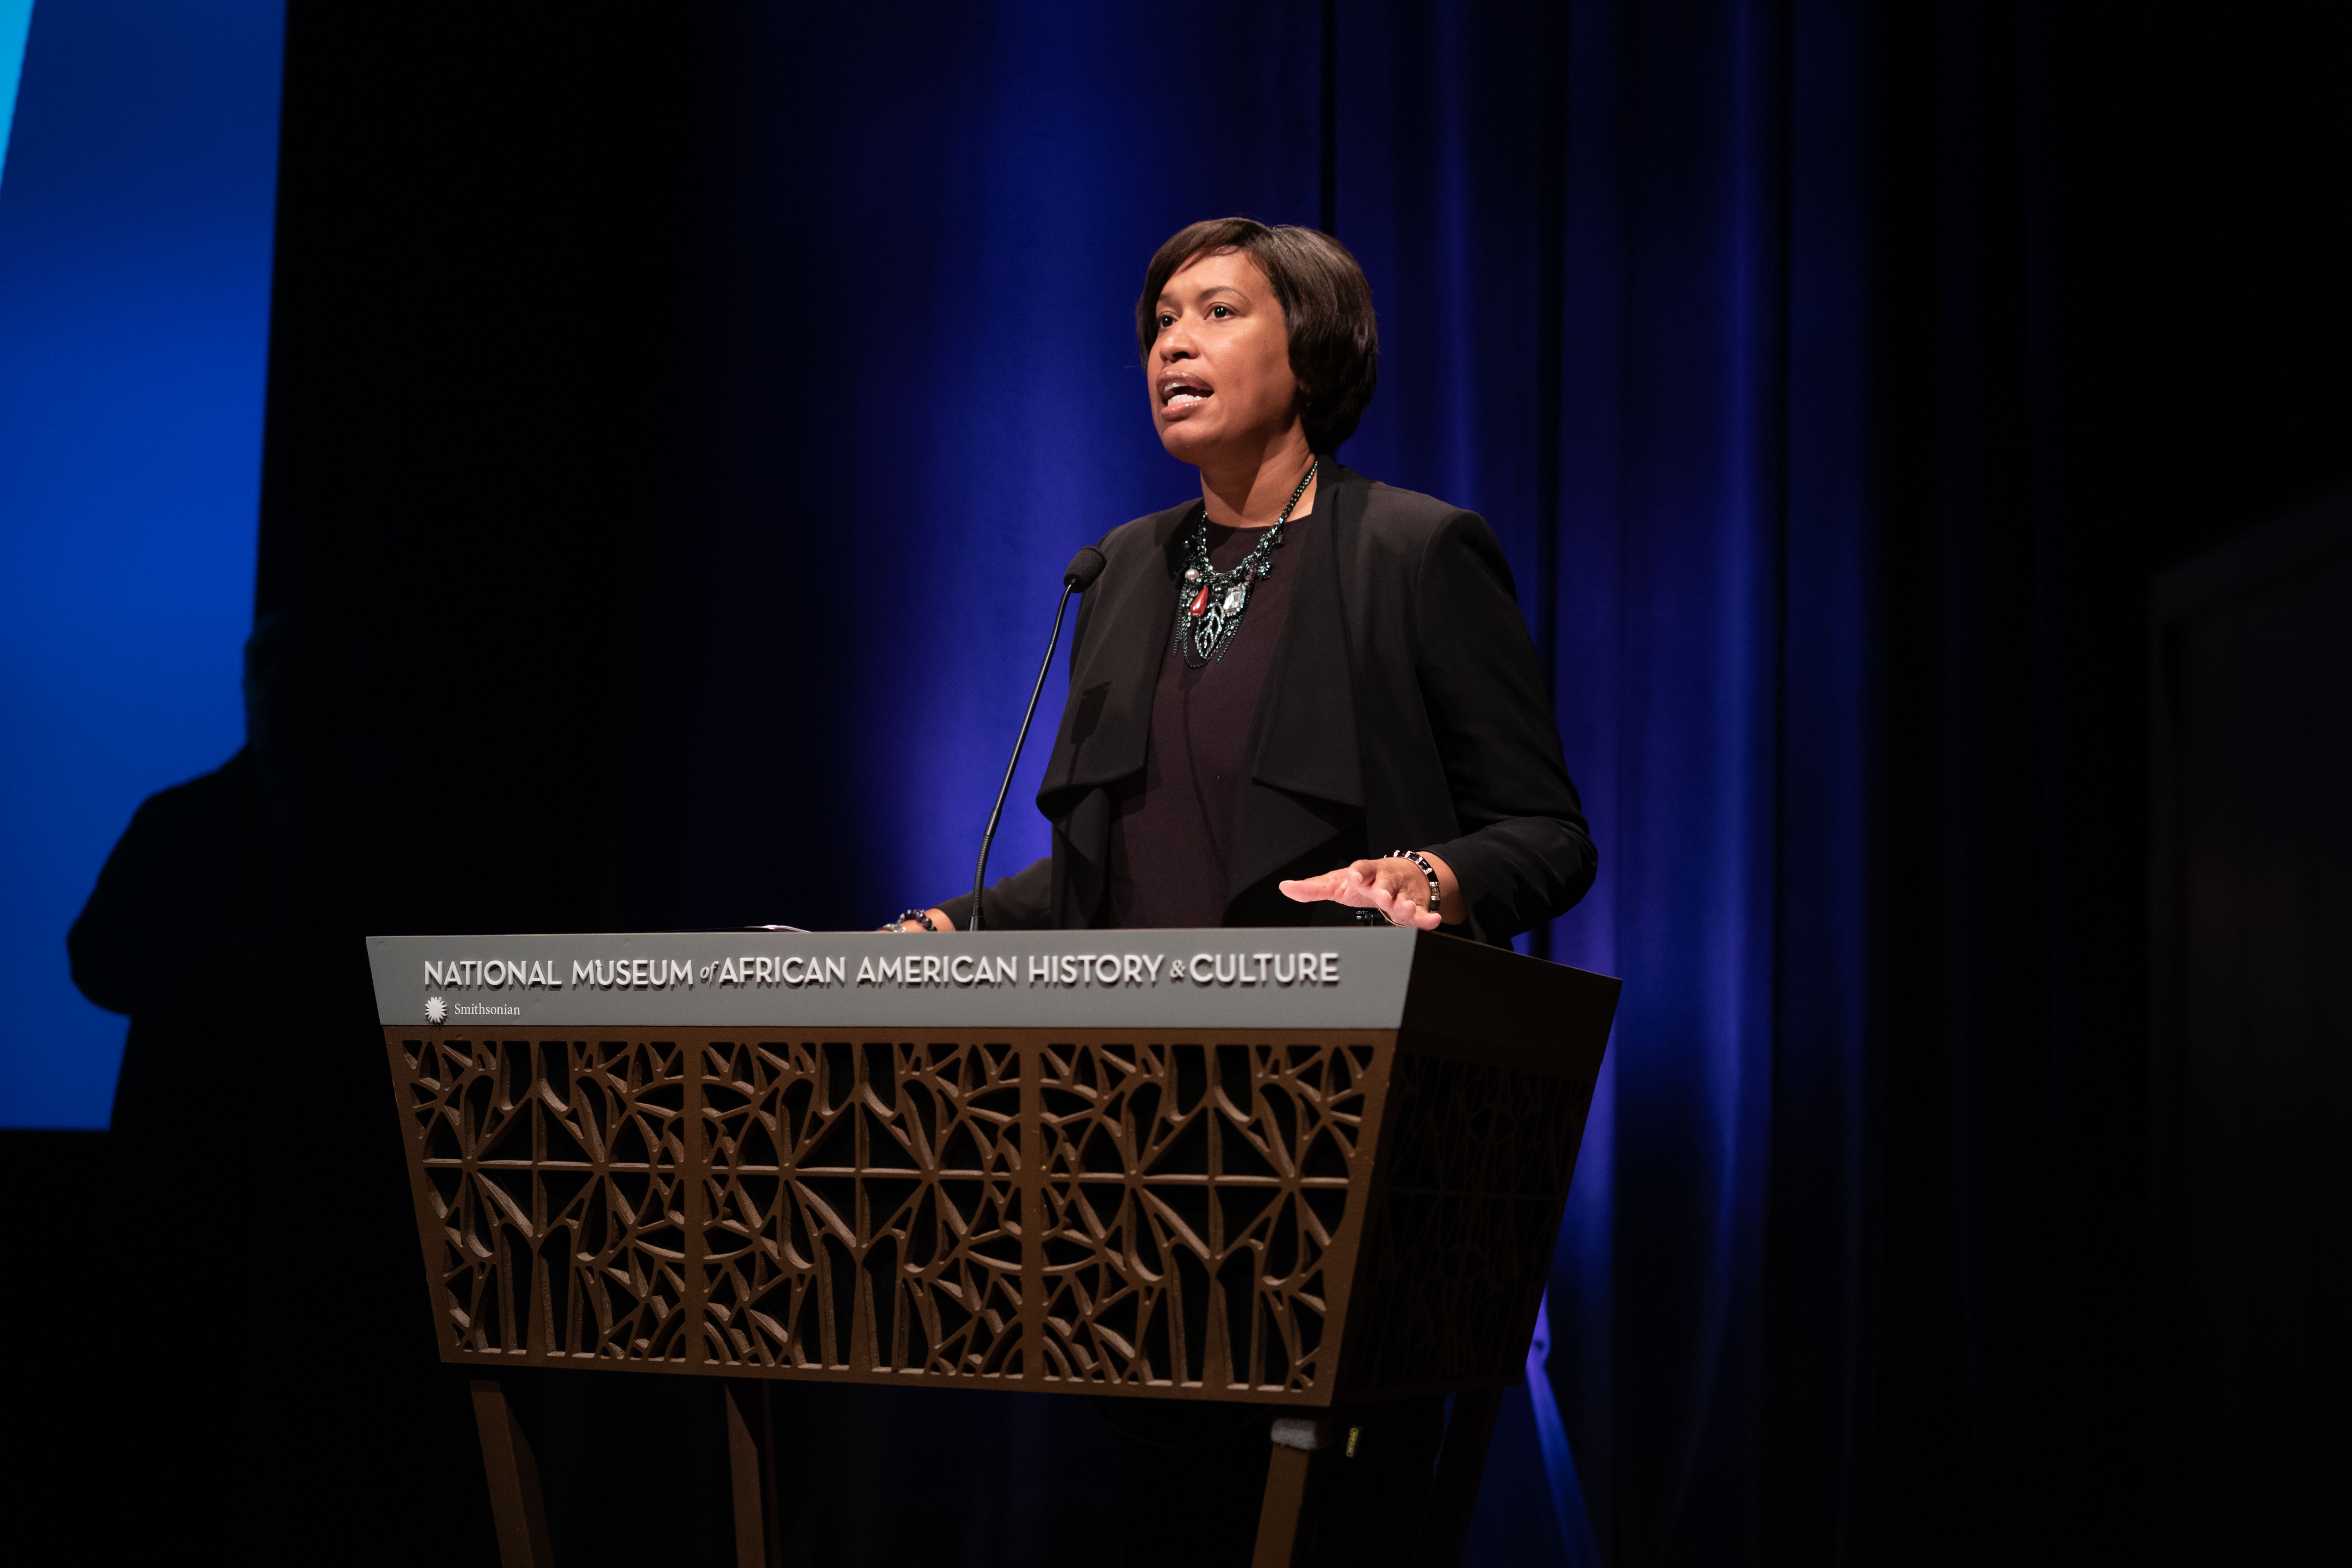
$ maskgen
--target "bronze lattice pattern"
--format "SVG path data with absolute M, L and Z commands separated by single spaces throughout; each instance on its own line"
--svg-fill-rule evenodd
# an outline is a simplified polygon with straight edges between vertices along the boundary
M 1583 1088 L 1568 1079 L 1417 1055 L 1377 1030 L 1188 1044 L 1014 1031 L 992 1040 L 780 1039 L 703 1030 L 612 1040 L 483 1039 L 445 1031 L 385 1031 L 409 1127 L 419 1221 L 440 1306 L 446 1358 L 868 1381 L 923 1380 L 1174 1397 L 1244 1397 L 1307 1404 L 1514 1375 L 1572 1166 Z M 1346 1389 L 1334 1372 L 1341 1343 L 1349 1346 Z
M 436 1040 L 408 1043 L 410 1109 L 421 1136 L 422 1168 L 440 1226 L 440 1279 L 451 1330 L 463 1350 L 677 1362 L 685 1359 L 686 1241 L 680 1173 L 686 1152 L 684 1052 L 676 1044 Z
M 1041 1121 L 1045 1132 L 1045 1325 L 1049 1378 L 1143 1387 L 1170 1382 L 1303 1393 L 1315 1389 L 1331 1288 L 1323 1266 L 1348 1214 L 1350 1170 L 1361 1142 L 1370 1046 L 1047 1046 L 1043 1058 Z
M 1017 1378 L 1024 1372 L 1022 1308 L 1021 1053 L 1005 1045 L 713 1043 L 701 1047 L 703 1123 L 711 1150 L 701 1268 L 706 1289 L 705 1358 L 730 1365 Z

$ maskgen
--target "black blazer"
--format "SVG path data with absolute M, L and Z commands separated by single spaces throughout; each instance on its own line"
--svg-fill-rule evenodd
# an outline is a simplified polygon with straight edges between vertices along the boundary
M 1466 934 L 1496 944 L 1570 908 L 1592 883 L 1596 860 L 1507 563 L 1490 528 L 1476 515 L 1422 494 L 1392 489 L 1327 462 L 1315 511 L 1286 540 L 1278 568 L 1299 574 L 1281 642 L 1258 704 L 1228 875 L 1227 926 L 1349 923 L 1353 910 L 1284 900 L 1275 884 L 1394 849 L 1423 849 L 1451 865 L 1469 909 Z M 1070 691 L 1036 803 L 1053 826 L 1052 856 L 991 884 L 986 920 L 992 929 L 1078 929 L 1091 925 L 1103 900 L 1113 784 L 1142 769 L 1157 679 L 1174 629 L 1179 529 L 1193 502 L 1122 524 L 1098 542 L 1108 566 L 1082 603 L 1072 637 Z M 941 905 L 961 929 L 969 923 L 969 895 Z

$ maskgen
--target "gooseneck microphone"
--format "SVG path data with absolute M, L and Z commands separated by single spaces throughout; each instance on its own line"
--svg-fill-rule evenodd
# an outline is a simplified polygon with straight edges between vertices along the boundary
M 1093 546 L 1080 548 L 1066 569 L 1063 592 L 1057 609 L 1051 637 L 998 795 L 986 826 L 976 870 L 969 930 L 984 930 L 983 888 L 990 850 L 1043 688 L 1049 673 L 1068 601 L 1073 593 L 1083 593 L 1092 586 L 1108 564 L 1105 556 Z

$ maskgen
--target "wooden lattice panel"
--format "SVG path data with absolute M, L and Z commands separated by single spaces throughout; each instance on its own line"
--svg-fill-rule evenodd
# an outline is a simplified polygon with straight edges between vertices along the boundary
M 1045 1328 L 1049 1379 L 1146 1387 L 1170 1383 L 1303 1394 L 1316 1388 L 1332 1287 L 1324 1266 L 1349 1214 L 1350 1170 L 1360 1147 L 1374 1047 L 1365 1045 L 1108 1045 L 1046 1047 L 1041 1087 L 1045 1142 Z
M 680 1030 L 616 1038 L 486 1039 L 451 1030 L 386 1029 L 386 1044 L 411 1132 L 412 1172 L 448 1359 L 856 1381 L 910 1381 L 1306 1404 L 1515 1376 L 1572 1163 L 1582 1097 L 1568 1079 L 1402 1052 L 1391 1031 L 1295 1032 L 1192 1043 L 1034 1029 L 949 1041 L 864 1031 L 845 1041 L 759 1030 Z M 1350 1361 L 1344 1391 L 1334 1372 L 1343 1342 Z
M 701 1047 L 703 1127 L 710 1152 L 701 1268 L 706 1286 L 705 1358 L 734 1369 L 782 1368 L 1017 1378 L 1023 1374 L 1022 1053 L 1006 1045 L 714 1042 Z
M 402 1057 L 429 1205 L 438 1223 L 439 1282 L 455 1345 L 470 1353 L 523 1352 L 630 1361 L 681 1362 L 688 1357 L 683 1195 L 687 1078 L 683 1053 L 676 1044 L 499 1041 L 441 1038 L 409 1042 Z

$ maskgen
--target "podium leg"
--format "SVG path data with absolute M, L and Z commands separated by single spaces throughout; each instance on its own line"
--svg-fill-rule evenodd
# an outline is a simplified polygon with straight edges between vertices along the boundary
M 783 1558 L 776 1483 L 769 1384 L 763 1380 L 733 1378 L 726 1381 L 726 1405 L 736 1547 L 736 1568 L 782 1568 Z
M 1501 1400 L 1499 1390 L 1466 1391 L 1456 1394 L 1441 1447 L 1429 1508 L 1424 1519 L 1419 1560 L 1436 1568 L 1456 1568 L 1462 1558 Z
M 470 1385 L 503 1568 L 553 1568 L 553 1560 L 533 1453 L 498 1379 L 472 1379 Z
M 1329 1418 L 1316 1420 L 1284 1418 L 1274 1421 L 1268 1476 L 1251 1568 L 1301 1568 L 1311 1534 L 1307 1525 L 1315 1472 L 1333 1441 L 1335 1425 Z

